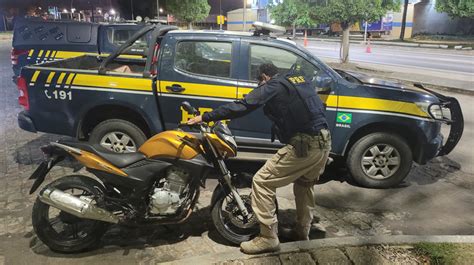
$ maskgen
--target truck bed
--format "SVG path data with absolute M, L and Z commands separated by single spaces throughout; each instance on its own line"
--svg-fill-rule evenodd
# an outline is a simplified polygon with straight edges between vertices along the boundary
M 84 55 L 82 56 L 76 57 L 68 59 L 44 63 L 31 66 L 34 68 L 43 68 L 67 70 L 74 71 L 87 70 L 98 71 L 101 63 L 105 58 L 105 57 L 90 55 Z M 107 66 L 107 71 L 121 73 L 138 74 L 142 74 L 145 68 L 146 60 L 141 58 L 118 58 Z

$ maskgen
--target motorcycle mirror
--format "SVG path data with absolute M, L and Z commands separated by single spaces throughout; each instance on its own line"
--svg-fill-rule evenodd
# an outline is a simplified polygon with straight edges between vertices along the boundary
M 187 114 L 193 114 L 191 115 L 197 114 L 198 111 L 193 107 L 192 107 L 190 103 L 186 101 L 185 101 L 181 103 L 181 107 L 187 112 L 189 113 Z

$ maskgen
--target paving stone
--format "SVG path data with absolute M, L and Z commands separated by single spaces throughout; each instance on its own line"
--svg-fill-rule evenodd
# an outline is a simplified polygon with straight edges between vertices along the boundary
M 295 264 L 304 265 L 316 265 L 316 263 L 313 259 L 309 253 L 304 252 L 302 253 L 297 253 L 281 254 L 280 257 L 281 264 L 286 265 L 291 265 Z
M 345 251 L 351 262 L 355 265 L 359 265 L 376 264 L 381 265 L 390 264 L 390 262 L 381 256 L 375 249 L 367 247 L 347 247 L 346 246 Z
M 282 264 L 279 259 L 278 256 L 268 256 L 266 257 L 252 258 L 250 259 L 242 260 L 228 261 L 220 263 L 216 263 L 218 264 L 223 265 L 275 265 Z
M 351 263 L 348 258 L 341 250 L 336 248 L 337 249 L 317 249 L 310 252 L 314 260 L 316 260 L 318 265 L 350 265 Z

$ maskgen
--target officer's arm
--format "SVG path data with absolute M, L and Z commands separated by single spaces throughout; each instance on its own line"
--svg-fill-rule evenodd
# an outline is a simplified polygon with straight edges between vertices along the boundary
M 207 122 L 214 121 L 238 118 L 244 116 L 249 113 L 257 109 L 263 105 L 276 95 L 277 91 L 281 85 L 278 80 L 271 79 L 265 84 L 251 91 L 244 99 L 223 105 L 222 105 L 210 112 L 203 113 L 203 121 Z

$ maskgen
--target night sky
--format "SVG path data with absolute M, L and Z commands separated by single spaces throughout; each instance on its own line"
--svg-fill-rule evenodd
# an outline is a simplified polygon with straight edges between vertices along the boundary
M 45 9 L 49 6 L 56 6 L 61 9 L 66 8 L 70 10 L 72 1 L 73 7 L 78 10 L 85 9 L 91 9 L 91 7 L 102 7 L 106 10 L 113 7 L 119 11 L 123 17 L 129 18 L 130 14 L 130 6 L 131 0 L 56 0 L 0 0 L 0 8 L 5 9 L 14 7 L 24 11 L 29 7 L 36 6 L 40 6 Z M 244 0 L 207 0 L 211 6 L 211 14 L 219 14 L 219 3 L 221 2 L 224 15 L 228 11 L 243 7 L 242 6 Z M 157 0 L 133 0 L 135 16 L 140 15 L 143 17 L 148 16 L 150 17 L 154 15 L 154 7 Z M 166 4 L 167 0 L 160 0 L 160 5 L 166 12 Z

